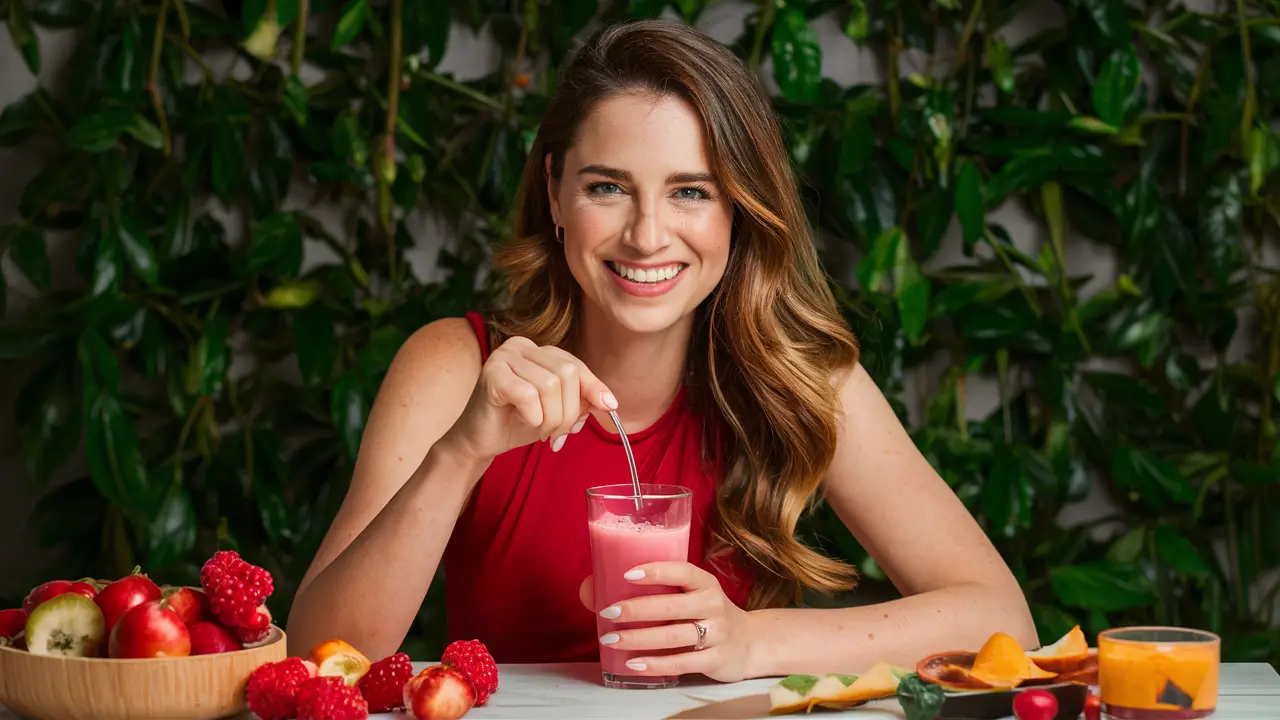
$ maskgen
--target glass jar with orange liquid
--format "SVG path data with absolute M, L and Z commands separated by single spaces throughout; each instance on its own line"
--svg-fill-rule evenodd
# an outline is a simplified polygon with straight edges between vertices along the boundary
M 1212 717 L 1216 708 L 1220 665 L 1220 638 L 1211 632 L 1169 627 L 1129 627 L 1105 630 L 1098 634 L 1098 677 L 1102 716 L 1106 720 L 1188 720 Z

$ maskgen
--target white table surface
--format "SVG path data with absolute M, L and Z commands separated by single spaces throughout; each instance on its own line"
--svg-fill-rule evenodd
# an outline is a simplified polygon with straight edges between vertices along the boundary
M 718 718 L 725 720 L 768 718 L 767 692 L 777 678 L 758 679 L 728 684 L 717 683 L 698 676 L 686 676 L 679 687 L 660 690 L 614 690 L 601 685 L 598 663 L 499 666 L 499 689 L 484 707 L 473 708 L 465 718 L 479 720 L 572 720 L 634 718 Z M 1219 699 L 1214 720 L 1280 720 L 1280 675 L 1269 665 L 1260 663 L 1228 664 L 1222 666 Z M 891 698 L 843 712 L 823 711 L 795 717 L 830 718 L 856 718 L 860 720 L 904 720 L 896 699 Z M 405 720 L 405 714 L 387 713 L 371 715 L 371 719 Z M 732 706 L 720 705 L 698 711 L 705 704 L 742 698 Z M 17 720 L 15 715 L 0 706 L 0 720 Z M 414 662 L 415 673 L 433 663 Z M 253 720 L 251 713 L 239 720 Z

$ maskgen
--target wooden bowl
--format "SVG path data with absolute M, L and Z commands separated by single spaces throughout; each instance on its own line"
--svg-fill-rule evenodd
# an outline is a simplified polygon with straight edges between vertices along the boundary
M 85 658 L 39 655 L 0 646 L 0 702 L 20 717 L 36 720 L 210 720 L 233 717 L 247 713 L 246 686 L 249 675 L 260 665 L 285 659 L 287 647 L 284 631 L 274 625 L 266 644 L 233 652 L 174 658 L 138 659 Z

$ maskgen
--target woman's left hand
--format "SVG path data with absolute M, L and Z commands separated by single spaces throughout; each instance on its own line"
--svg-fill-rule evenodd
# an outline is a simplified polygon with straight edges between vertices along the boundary
M 602 635 L 599 642 L 609 647 L 638 653 L 627 664 L 636 674 L 650 676 L 701 673 L 717 681 L 732 682 L 745 679 L 750 642 L 747 611 L 740 609 L 724 594 L 717 577 L 688 562 L 657 562 L 635 566 L 623 576 L 636 585 L 665 585 L 679 588 L 683 592 L 643 596 L 621 601 L 600 610 L 601 617 L 620 623 L 643 622 L 665 623 L 654 627 L 615 630 Z M 580 592 L 583 604 L 594 610 L 595 604 L 592 600 L 592 577 L 587 577 Z M 673 654 L 648 655 L 647 651 L 677 651 Z

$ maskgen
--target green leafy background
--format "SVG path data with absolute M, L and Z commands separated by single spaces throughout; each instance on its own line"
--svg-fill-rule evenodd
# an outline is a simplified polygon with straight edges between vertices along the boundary
M 295 588 L 344 494 L 369 405 L 399 344 L 421 324 L 483 305 L 498 287 L 485 271 L 491 247 L 508 234 L 517 175 L 566 53 L 592 22 L 661 14 L 693 24 L 733 16 L 717 30 L 772 90 L 833 284 L 862 344 L 864 362 L 931 461 L 998 545 L 1022 582 L 1044 641 L 1079 623 L 1090 633 L 1118 623 L 1177 623 L 1221 632 L 1225 659 L 1276 662 L 1280 505 L 1275 404 L 1280 398 L 1280 299 L 1274 238 L 1280 219 L 1280 140 L 1274 127 L 1280 90 L 1280 23 L 1275 0 L 1208 3 L 1106 0 L 764 0 L 758 3 L 646 0 L 331 0 L 0 0 L 13 52 L 33 75 L 52 62 L 50 37 L 62 32 L 65 70 L 0 110 L 1 158 L 30 158 L 0 227 L 6 295 L 27 299 L 0 324 L 0 359 L 21 473 L 4 481 L 40 496 L 23 536 L 49 561 L 0 585 L 10 607 L 38 580 L 125 574 L 136 562 L 164 582 L 195 582 L 198 565 L 218 547 L 236 548 L 278 577 L 271 610 L 283 622 Z M 858 563 L 865 582 L 850 598 L 810 598 L 813 603 L 866 602 L 894 595 L 883 574 L 826 508 L 817 507 L 801 528 L 808 542 Z M 436 583 L 405 648 L 418 658 L 440 650 L 443 583 Z M 441 64 L 453 44 L 489 42 L 493 70 L 462 75 Z M 875 79 L 844 82 L 850 63 L 866 63 Z

